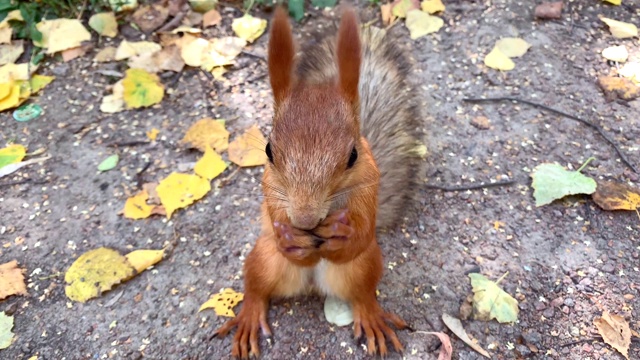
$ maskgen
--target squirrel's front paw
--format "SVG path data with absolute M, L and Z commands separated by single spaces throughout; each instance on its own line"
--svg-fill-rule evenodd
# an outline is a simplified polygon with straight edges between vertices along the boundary
M 260 353 L 258 341 L 258 329 L 262 329 L 263 335 L 271 337 L 272 333 L 266 319 L 267 311 L 266 306 L 258 302 L 253 302 L 249 301 L 244 303 L 242 308 L 238 316 L 228 321 L 214 333 L 212 337 L 224 338 L 233 328 L 237 327 L 237 330 L 232 341 L 232 357 L 237 358 L 247 359 L 250 357 L 258 357 Z
M 305 231 L 294 228 L 288 224 L 275 221 L 273 224 L 278 250 L 287 258 L 294 261 L 300 265 L 311 265 L 319 259 L 319 255 L 317 253 L 317 239 L 311 236 Z
M 351 226 L 351 222 L 349 218 L 349 213 L 348 209 L 341 209 L 331 214 L 320 223 L 312 232 L 317 237 L 324 239 L 323 248 L 330 250 L 340 248 L 345 245 L 346 240 L 352 237 L 354 230 Z

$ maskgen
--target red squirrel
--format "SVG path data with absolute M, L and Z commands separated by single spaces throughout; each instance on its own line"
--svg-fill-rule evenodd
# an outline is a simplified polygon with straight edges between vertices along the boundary
M 393 225 L 400 217 L 420 168 L 421 160 L 414 150 L 420 142 L 419 124 L 420 118 L 414 95 L 406 81 L 410 66 L 400 51 L 380 33 L 367 28 L 360 34 L 360 26 L 353 9 L 344 10 L 336 37 L 330 37 L 297 56 L 288 16 L 282 8 L 277 8 L 272 23 L 268 48 L 268 71 L 274 98 L 273 128 L 265 148 L 269 162 L 265 167 L 263 179 L 262 229 L 254 247 L 244 262 L 244 299 L 240 313 L 217 330 L 214 335 L 222 337 L 237 327 L 232 343 L 232 356 L 245 358 L 259 355 L 259 329 L 266 336 L 272 336 L 267 317 L 270 298 L 289 297 L 315 290 L 323 294 L 335 296 L 350 303 L 353 311 L 355 337 L 366 336 L 368 354 L 387 354 L 387 340 L 400 353 L 403 347 L 391 325 L 404 330 L 409 327 L 398 315 L 383 311 L 376 298 L 376 287 L 383 274 L 382 252 L 376 240 L 376 228 Z

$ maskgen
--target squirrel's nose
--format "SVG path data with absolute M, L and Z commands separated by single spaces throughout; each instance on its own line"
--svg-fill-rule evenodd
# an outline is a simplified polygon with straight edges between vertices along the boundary
M 292 225 L 297 228 L 303 230 L 310 230 L 316 227 L 321 219 L 319 215 L 318 217 L 318 212 L 311 209 L 303 209 L 305 210 L 292 211 L 289 215 L 290 220 Z

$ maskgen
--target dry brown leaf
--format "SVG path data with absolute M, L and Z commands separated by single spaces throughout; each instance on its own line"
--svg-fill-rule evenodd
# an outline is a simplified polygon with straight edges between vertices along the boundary
M 470 338 L 464 329 L 460 320 L 445 313 L 442 315 L 442 319 L 446 326 L 459 338 L 475 351 L 488 358 L 490 358 L 489 353 L 485 350 L 473 340 Z
M 207 12 L 203 15 L 202 23 L 204 28 L 218 25 L 221 21 L 221 19 L 222 19 L 220 14 L 216 9 L 212 9 Z
M 563 1 L 558 1 L 556 2 L 544 2 L 535 8 L 534 14 L 536 18 L 545 19 L 557 19 L 561 18 L 561 16 L 563 5 Z
M 79 57 L 85 55 L 88 49 L 88 47 L 84 46 L 80 46 L 74 48 L 68 49 L 61 52 L 62 57 L 64 62 L 67 62 Z
M 263 165 L 267 162 L 267 157 L 265 151 L 265 146 L 267 142 L 257 125 L 253 125 L 250 129 L 230 143 L 228 151 L 229 160 L 242 167 L 247 167 Z
M 110 62 L 115 60 L 116 48 L 111 46 L 100 50 L 96 55 L 94 58 L 94 61 L 99 62 Z
M 203 22 L 203 15 L 200 13 L 192 11 L 191 11 L 187 13 L 182 22 L 183 25 L 191 27 L 198 26 Z
M 623 22 L 608 18 L 600 16 L 601 21 L 605 22 L 608 25 L 611 32 L 614 37 L 622 39 L 627 38 L 634 37 L 638 37 L 638 28 L 634 24 Z
M 228 149 L 229 143 L 229 133 L 221 122 L 208 118 L 204 118 L 192 125 L 187 131 L 182 141 L 184 143 L 205 153 L 207 146 L 212 147 L 216 152 L 220 153 Z
M 23 269 L 19 268 L 16 259 L 7 263 L 0 264 L 0 300 L 4 299 L 12 295 L 26 295 L 27 292 L 24 280 Z
M 124 39 L 117 48 L 115 56 L 115 60 L 122 60 L 127 59 L 131 57 L 147 53 L 154 53 L 159 51 L 163 48 L 158 44 L 153 42 L 147 41 L 130 42 Z
M 181 56 L 179 48 L 175 45 L 170 45 L 163 48 L 160 52 L 156 53 L 157 62 L 161 70 L 165 70 L 169 71 L 178 72 L 182 71 L 185 65 L 185 63 Z
M 437 360 L 451 360 L 453 352 L 451 341 L 448 335 L 442 332 L 434 332 L 420 331 L 416 331 L 416 333 L 431 335 L 437 336 L 441 342 L 442 346 L 440 347 L 440 351 Z
M 600 76 L 598 79 L 598 84 L 604 92 L 607 101 L 613 101 L 617 98 L 620 98 L 629 101 L 639 97 L 640 95 L 640 88 L 629 79 L 610 76 Z
M 392 13 L 392 6 L 391 2 L 386 4 L 380 5 L 382 22 L 386 26 L 391 24 L 395 18 L 395 17 Z
M 628 185 L 623 183 L 613 182 L 599 182 L 596 189 L 596 192 L 591 195 L 593 199 L 603 210 L 637 210 L 640 206 L 640 189 Z
M 611 315 L 608 311 L 604 310 L 601 318 L 594 319 L 594 323 L 602 336 L 604 341 L 618 351 L 627 359 L 629 359 L 628 353 L 631 340 L 631 331 L 628 323 L 622 316 L 616 315 Z
M 169 15 L 169 9 L 165 6 L 157 4 L 152 5 L 146 5 L 142 6 L 136 10 L 132 17 L 133 22 L 137 24 L 144 33 L 149 33 L 155 30 L 164 24 L 167 19 Z

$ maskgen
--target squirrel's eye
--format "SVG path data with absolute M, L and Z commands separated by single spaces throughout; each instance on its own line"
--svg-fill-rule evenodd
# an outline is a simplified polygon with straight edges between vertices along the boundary
M 349 167 L 347 168 L 352 168 L 354 165 L 357 159 L 358 155 L 355 145 L 350 155 L 347 166 Z
M 267 156 L 270 162 L 273 163 L 273 155 L 271 149 L 270 143 L 267 143 L 265 150 Z

